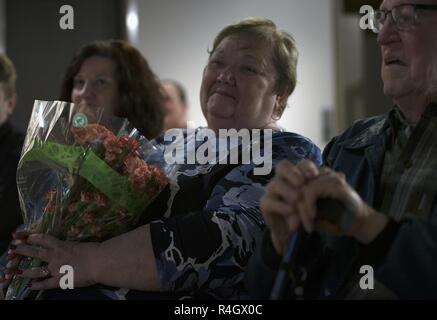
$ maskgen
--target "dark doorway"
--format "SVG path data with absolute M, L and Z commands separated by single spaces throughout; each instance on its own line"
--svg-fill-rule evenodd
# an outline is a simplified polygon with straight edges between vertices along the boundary
M 91 41 L 115 38 L 124 38 L 124 0 L 94 0 L 90 1 L 78 0 L 70 0 L 66 2 L 61 2 L 57 0 L 40 0 L 36 1 L 22 0 L 5 0 L 6 31 L 6 52 L 16 65 L 18 78 L 17 82 L 18 106 L 11 120 L 24 131 L 27 126 L 34 99 L 47 100 L 54 100 L 58 98 L 61 80 L 67 64 L 80 46 Z M 74 30 L 64 30 L 60 28 L 59 22 L 63 14 L 59 13 L 60 9 L 63 4 L 69 4 L 74 10 Z

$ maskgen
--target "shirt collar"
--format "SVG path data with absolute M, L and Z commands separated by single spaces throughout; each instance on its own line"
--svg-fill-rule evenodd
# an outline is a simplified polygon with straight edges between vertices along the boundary
M 388 119 L 390 123 L 390 125 L 395 127 L 401 125 L 402 127 L 406 127 L 411 126 L 407 121 L 405 117 L 402 112 L 396 104 L 391 110 L 389 113 L 389 117 Z M 423 118 L 437 117 L 437 104 L 433 103 L 431 103 L 426 107 L 424 112 L 419 123 Z

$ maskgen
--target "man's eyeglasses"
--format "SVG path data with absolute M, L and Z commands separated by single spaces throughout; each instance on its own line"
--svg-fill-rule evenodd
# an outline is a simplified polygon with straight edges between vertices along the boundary
M 419 10 L 437 10 L 437 5 L 413 4 L 405 4 L 394 7 L 392 10 L 375 10 L 371 18 L 374 33 L 379 33 L 382 29 L 386 21 L 389 13 L 393 20 L 393 21 L 398 29 L 404 31 L 410 29 L 417 24 L 418 19 L 417 12 Z

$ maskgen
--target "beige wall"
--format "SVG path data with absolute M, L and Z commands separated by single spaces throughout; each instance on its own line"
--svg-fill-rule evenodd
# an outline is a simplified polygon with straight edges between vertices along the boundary
M 0 0 L 0 52 L 4 52 L 6 51 L 6 47 L 5 45 L 6 41 L 5 36 L 5 2 L 4 0 Z
M 345 13 L 342 7 L 342 1 L 337 1 L 337 28 L 336 32 L 337 36 L 337 64 L 338 84 L 337 88 L 338 110 L 337 132 L 341 132 L 348 127 L 356 120 L 384 113 L 391 107 L 391 101 L 383 95 L 383 85 L 380 76 L 380 55 L 379 48 L 377 44 L 377 35 L 368 30 L 366 31 L 360 29 L 359 24 L 361 16 L 358 9 L 354 12 Z
M 137 39 L 132 39 L 146 57 L 157 74 L 162 78 L 174 78 L 180 81 L 187 87 L 192 107 L 189 114 L 189 119 L 199 125 L 206 124 L 200 109 L 198 96 L 203 68 L 207 60 L 207 49 L 220 29 L 226 25 L 248 16 L 266 17 L 274 20 L 279 27 L 288 31 L 294 35 L 300 52 L 300 59 L 298 69 L 298 84 L 295 92 L 289 101 L 290 108 L 286 110 L 280 124 L 290 131 L 297 132 L 309 137 L 320 146 L 326 144 L 322 132 L 322 110 L 331 109 L 335 106 L 335 90 L 336 72 L 335 63 L 334 4 L 335 0 L 226 0 L 222 1 L 212 0 L 186 0 L 182 1 L 166 0 L 130 0 L 127 4 L 137 6 L 139 19 L 139 30 Z

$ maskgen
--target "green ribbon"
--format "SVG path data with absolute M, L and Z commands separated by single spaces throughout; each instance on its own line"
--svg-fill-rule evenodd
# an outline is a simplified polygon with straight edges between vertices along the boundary
M 118 205 L 127 209 L 132 213 L 137 214 L 141 213 L 147 205 L 148 198 L 144 193 L 140 193 L 132 184 L 126 176 L 121 175 L 109 166 L 105 161 L 100 158 L 90 149 L 86 149 L 81 146 L 72 146 L 49 142 L 34 142 L 32 149 L 27 152 L 22 159 L 22 163 L 29 161 L 38 161 L 57 165 L 72 174 L 78 174 L 87 180 L 96 188 L 107 196 L 110 200 Z

